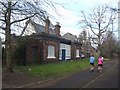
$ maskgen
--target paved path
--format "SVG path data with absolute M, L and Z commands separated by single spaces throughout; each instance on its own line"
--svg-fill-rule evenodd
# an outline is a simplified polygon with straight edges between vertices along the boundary
M 118 88 L 118 61 L 116 60 L 112 61 L 114 60 L 110 61 L 107 61 L 107 63 L 105 63 L 103 67 L 103 71 L 101 72 L 97 72 L 97 66 L 94 71 L 95 72 L 90 72 L 88 69 L 74 74 L 64 79 L 63 79 L 51 84 L 52 85 L 45 86 L 45 88 Z M 39 85 L 38 86 L 39 88 Z
M 116 63 L 108 69 L 103 73 L 90 82 L 83 86 L 83 88 L 117 88 L 118 86 L 118 64 Z

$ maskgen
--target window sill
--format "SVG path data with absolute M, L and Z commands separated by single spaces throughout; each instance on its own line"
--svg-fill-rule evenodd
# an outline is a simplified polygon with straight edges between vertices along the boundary
M 49 58 L 57 58 L 55 57 L 46 57 Z

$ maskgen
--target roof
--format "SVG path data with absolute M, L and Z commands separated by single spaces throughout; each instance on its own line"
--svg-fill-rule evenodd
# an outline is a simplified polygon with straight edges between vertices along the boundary
M 68 44 L 70 45 L 72 42 L 73 41 L 63 38 L 62 36 L 58 37 L 55 35 L 48 34 L 43 32 L 44 33 L 40 33 L 34 34 L 31 36 L 36 39 L 48 40 L 52 39 L 50 40 L 54 40 L 57 41 L 61 43 Z M 75 41 L 72 43 L 79 45 L 83 45 L 79 42 Z
M 70 33 L 67 33 L 62 36 L 62 37 L 68 40 L 71 40 L 73 42 L 77 40 L 77 36 Z
M 33 26 L 35 29 L 36 33 L 43 32 L 45 32 L 45 26 L 38 24 L 31 20 L 30 21 L 30 22 Z M 55 30 L 51 28 L 49 28 L 49 34 L 51 34 L 55 35 Z
M 31 20 L 30 22 L 33 26 L 35 28 L 36 32 L 45 32 L 45 27 L 42 25 L 38 24 Z

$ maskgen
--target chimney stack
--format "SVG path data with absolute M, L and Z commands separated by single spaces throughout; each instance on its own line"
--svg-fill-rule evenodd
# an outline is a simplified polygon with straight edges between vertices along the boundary
M 47 16 L 47 19 L 45 21 L 45 33 L 49 33 L 49 27 L 50 23 L 49 16 Z
M 57 22 L 55 26 L 55 33 L 59 38 L 60 34 L 60 30 L 61 26 L 60 27 L 59 22 Z

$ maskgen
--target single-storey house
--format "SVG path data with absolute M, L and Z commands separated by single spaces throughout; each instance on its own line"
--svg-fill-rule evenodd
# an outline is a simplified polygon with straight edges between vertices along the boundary
M 51 29 L 50 26 L 50 21 L 47 17 L 46 21 L 45 26 L 43 26 L 34 22 L 35 21 L 30 21 L 28 27 L 25 29 L 27 30 L 31 29 L 29 30 L 33 31 L 32 33 L 26 36 L 22 36 L 21 38 L 25 38 L 28 39 L 28 43 L 26 44 L 26 48 L 25 52 L 26 52 L 24 64 L 41 63 L 57 62 L 62 61 L 75 60 L 80 59 L 81 47 L 81 43 L 75 40 L 73 41 L 72 39 L 72 41 L 65 38 L 60 35 L 60 29 L 61 27 L 58 22 L 54 27 L 54 28 Z M 15 37 L 14 38 L 15 40 Z

